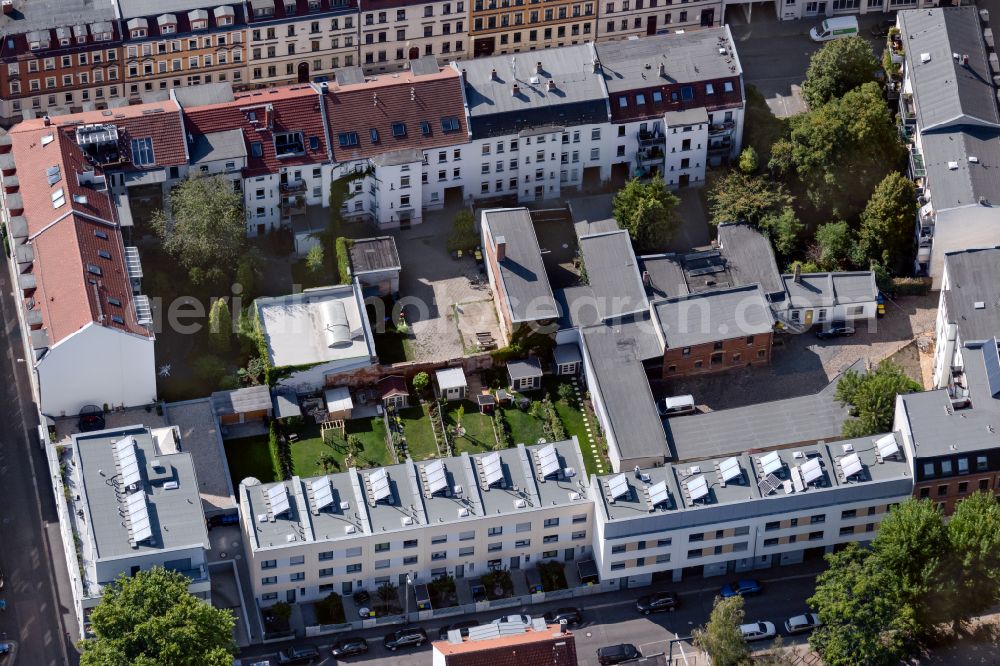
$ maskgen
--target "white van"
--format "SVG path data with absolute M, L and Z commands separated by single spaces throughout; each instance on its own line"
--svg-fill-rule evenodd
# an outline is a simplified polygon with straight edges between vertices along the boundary
M 846 37 L 857 36 L 859 33 L 857 18 L 854 16 L 827 18 L 818 26 L 813 27 L 810 31 L 810 36 L 813 41 L 822 42 Z
M 663 416 L 673 416 L 694 413 L 696 410 L 694 399 L 692 395 L 679 395 L 665 398 Z

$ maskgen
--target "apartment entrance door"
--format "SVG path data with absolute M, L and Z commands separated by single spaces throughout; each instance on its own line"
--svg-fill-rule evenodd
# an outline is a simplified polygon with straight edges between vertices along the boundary
M 651 36 L 656 34 L 657 17 L 654 14 L 653 16 L 647 16 L 646 31 L 647 36 Z
M 510 570 L 520 569 L 520 556 L 513 556 L 510 560 Z
M 455 572 L 455 578 L 460 579 L 464 577 L 464 564 L 456 565 Z
M 805 316 L 804 323 L 806 327 L 812 326 L 813 320 L 813 311 L 810 309 L 805 310 Z

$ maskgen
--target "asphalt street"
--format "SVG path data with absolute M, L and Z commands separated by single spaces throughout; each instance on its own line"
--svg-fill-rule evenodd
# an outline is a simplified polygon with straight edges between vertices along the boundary
M 597 666 L 596 652 L 599 647 L 621 643 L 633 643 L 647 656 L 665 652 L 671 639 L 688 637 L 693 629 L 703 624 L 709 618 L 715 594 L 729 578 L 717 577 L 709 579 L 694 579 L 675 585 L 665 584 L 528 607 L 515 608 L 417 623 L 426 630 L 431 640 L 436 640 L 440 628 L 449 622 L 472 619 L 488 622 L 500 616 L 519 612 L 537 615 L 558 607 L 575 605 L 583 609 L 583 625 L 571 629 L 575 637 L 578 658 L 580 666 Z M 808 611 L 806 601 L 813 592 L 816 572 L 822 569 L 822 560 L 816 560 L 793 568 L 776 568 L 754 574 L 764 585 L 763 594 L 745 599 L 746 622 L 771 621 L 781 630 L 782 623 L 790 616 Z M 408 666 L 418 663 L 431 663 L 431 645 L 390 653 L 382 645 L 382 637 L 396 627 L 382 627 L 357 633 L 368 640 L 371 651 L 365 656 L 346 659 L 341 662 L 369 666 Z M 681 594 L 681 606 L 675 611 L 643 616 L 636 611 L 635 600 L 639 597 L 663 589 L 673 589 Z M 331 666 L 339 662 L 330 655 L 330 647 L 340 636 L 333 635 L 311 639 L 298 639 L 287 644 L 318 646 L 324 659 L 317 664 Z M 280 644 L 244 650 L 240 656 L 244 665 L 255 663 L 255 659 L 270 657 L 274 665 L 277 650 L 287 645 Z M 785 645 L 806 641 L 804 636 L 792 638 L 785 636 Z M 754 644 L 755 648 L 767 647 L 767 641 Z
M 8 272 L 5 266 L 0 272 L 0 313 L 3 323 L 0 341 L 0 461 L 0 563 L 6 581 L 0 595 L 7 603 L 6 610 L 0 613 L 0 631 L 7 640 L 16 642 L 16 652 L 0 663 L 61 666 L 79 661 L 70 638 L 65 632 L 64 620 L 72 615 L 69 582 L 61 554 L 62 548 L 54 499 L 48 483 L 44 455 L 37 442 L 37 423 L 32 402 Z M 61 605 L 57 592 L 57 581 L 64 591 L 66 603 Z

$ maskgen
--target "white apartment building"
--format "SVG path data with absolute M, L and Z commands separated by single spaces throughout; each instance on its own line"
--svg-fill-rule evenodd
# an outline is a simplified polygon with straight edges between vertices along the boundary
M 373 0 L 364 2 L 360 14 L 360 63 L 366 73 L 382 73 L 406 69 L 409 61 L 428 56 L 434 57 L 440 63 L 466 58 L 469 41 L 467 29 L 469 17 L 464 0 L 437 0 L 430 2 L 423 0 Z
M 404 588 L 407 579 L 425 583 L 446 574 L 458 580 L 477 577 L 494 569 L 522 570 L 544 560 L 572 561 L 591 557 L 593 505 L 576 439 L 542 445 L 519 446 L 497 452 L 400 464 L 372 470 L 353 469 L 343 473 L 263 485 L 253 479 L 245 479 L 238 490 L 254 597 L 262 607 L 278 601 L 314 601 L 332 593 L 349 594 L 360 589 L 372 591 L 387 581 Z

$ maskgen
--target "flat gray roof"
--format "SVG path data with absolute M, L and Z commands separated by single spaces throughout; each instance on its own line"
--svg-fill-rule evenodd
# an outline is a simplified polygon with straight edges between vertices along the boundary
M 465 456 L 442 459 L 448 489 L 431 495 L 424 487 L 422 468 L 432 461 L 424 461 L 416 463 L 417 478 L 420 485 L 428 525 L 441 524 L 452 524 L 456 521 L 478 519 L 485 515 L 477 490 L 477 482 L 470 458 Z M 457 487 L 461 492 L 455 493 Z
M 524 449 L 533 472 L 534 483 L 540 501 L 538 507 L 546 507 L 587 502 L 588 477 L 578 443 L 574 438 L 553 443 L 526 445 Z M 536 464 L 538 453 L 549 444 L 554 447 L 561 470 L 570 470 L 570 476 L 558 473 L 542 479 Z
M 773 330 L 774 320 L 766 300 L 759 286 L 755 285 L 731 288 L 686 295 L 657 302 L 653 306 L 668 348 L 682 348 L 734 338 L 767 333 Z
M 690 293 L 685 278 L 685 272 L 679 257 L 674 254 L 662 254 L 660 255 L 648 255 L 639 257 L 640 269 L 643 273 L 647 273 L 649 279 L 646 288 L 647 297 L 651 299 L 658 299 L 681 296 Z
M 595 477 L 601 496 L 595 500 L 603 503 L 609 520 L 623 520 L 646 517 L 652 513 L 677 511 L 682 509 L 679 489 L 671 467 L 667 466 L 650 468 L 641 471 L 641 476 L 637 477 L 632 470 L 623 470 L 628 490 L 611 502 L 607 481 L 619 475 L 613 474 Z M 661 482 L 666 484 L 668 499 L 655 507 L 651 506 L 648 489 Z
M 696 107 L 696 108 L 674 111 L 667 111 L 664 115 L 664 120 L 668 127 L 672 127 L 688 125 L 703 124 L 708 123 L 708 114 L 705 107 Z
M 578 239 L 590 235 L 618 231 L 620 227 L 617 221 L 611 216 L 606 218 L 593 220 L 587 219 L 574 222 L 574 228 Z M 589 213 L 591 209 L 588 206 L 585 210 Z M 595 197 L 589 197 L 591 200 Z
M 759 284 L 767 297 L 773 301 L 777 295 L 783 295 L 785 288 L 778 270 L 772 246 L 768 238 L 749 225 L 737 223 L 729 223 L 718 226 L 718 238 L 719 246 L 727 261 L 727 268 L 738 285 Z
M 653 324 L 647 320 L 643 326 L 636 325 L 627 329 L 617 326 L 594 326 L 581 329 L 585 352 L 607 414 L 622 459 L 655 458 L 667 458 L 669 454 L 666 437 L 652 394 L 642 361 L 646 354 L 649 338 L 656 340 L 651 328 Z M 648 328 L 648 334 L 639 329 Z
M 558 310 L 541 255 L 531 215 L 527 208 L 487 209 L 482 212 L 482 220 L 490 242 L 495 246 L 497 237 L 503 237 L 505 242 L 505 258 L 498 262 L 501 284 L 507 295 L 507 304 L 510 309 L 513 323 L 558 318 Z
M 262 410 L 271 410 L 272 404 L 269 386 L 261 385 L 226 391 L 219 391 L 211 394 L 212 405 L 217 415 L 237 414 Z
M 629 233 L 623 230 L 580 237 L 580 242 L 588 282 L 595 298 L 595 304 L 601 320 L 605 320 L 647 310 L 648 305 L 642 280 L 631 244 Z
M 113 0 L 15 0 L 11 12 L 0 13 L 0 26 L 5 36 L 21 34 L 33 31 L 80 25 L 90 25 L 115 19 L 115 9 Z
M 198 164 L 204 162 L 242 158 L 246 158 L 246 148 L 242 130 L 235 129 L 194 135 L 194 141 L 190 149 L 190 157 L 192 164 Z
M 818 393 L 701 414 L 668 418 L 665 422 L 669 440 L 678 460 L 697 460 L 738 453 L 751 450 L 837 439 L 841 437 L 842 425 L 849 416 L 848 408 L 835 401 L 835 392 L 840 375 Z M 864 362 L 860 361 L 849 369 L 864 373 Z
M 540 377 L 543 373 L 539 362 L 536 357 L 535 358 L 521 359 L 509 360 L 506 365 L 509 376 L 513 380 L 524 378 Z
M 661 62 L 665 69 L 664 83 L 685 83 L 739 76 L 742 70 L 728 26 L 717 27 L 633 39 L 603 42 L 596 44 L 596 50 L 603 69 L 605 82 L 610 93 L 652 86 L 651 80 L 658 76 L 658 69 Z
M 1000 335 L 1000 248 L 966 250 L 945 254 L 945 264 L 949 279 L 949 289 L 942 291 L 949 322 L 957 324 L 961 340 L 967 342 L 986 340 Z
M 556 366 L 566 364 L 579 363 L 582 359 L 579 347 L 576 343 L 568 343 L 556 345 L 553 351 L 554 362 Z
M 878 291 L 873 271 L 859 271 L 855 272 L 813 273 L 802 274 L 797 282 L 792 274 L 781 275 L 789 296 L 789 305 L 793 308 L 816 307 L 830 307 L 837 305 L 873 302 L 877 299 Z
M 454 367 L 452 368 L 443 368 L 435 371 L 437 383 L 440 389 L 444 390 L 450 388 L 458 388 L 467 387 L 468 383 L 462 367 Z
M 235 99 L 233 92 L 232 84 L 228 82 L 216 82 L 199 85 L 172 88 L 171 92 L 180 107 L 184 108 L 231 102 Z
M 88 512 L 87 521 L 99 559 L 103 560 L 195 546 L 209 548 L 209 543 L 192 456 L 187 453 L 168 453 L 157 450 L 149 430 L 140 425 L 122 429 L 74 435 L 73 444 L 83 483 L 83 496 Z M 118 499 L 118 490 L 107 481 L 120 478 L 113 447 L 116 442 L 127 437 L 133 439 L 141 478 L 137 491 L 145 495 L 152 538 L 132 546 L 122 513 L 125 509 L 124 503 Z M 164 487 L 167 481 L 176 481 L 178 488 Z M 163 467 L 157 471 L 152 464 L 155 459 Z
M 399 270 L 401 266 L 399 257 L 394 239 L 390 235 L 372 238 L 356 239 L 351 243 L 349 251 L 352 273 L 356 275 L 387 270 Z
M 119 0 L 120 9 L 122 18 L 128 19 L 134 17 L 157 15 L 168 13 L 177 13 L 202 9 L 205 4 L 204 0 Z M 219 5 L 238 4 L 232 3 L 220 2 Z
M 939 212 L 955 208 L 979 206 L 980 198 L 995 205 L 1000 201 L 1000 129 L 963 126 L 955 128 L 925 133 L 921 136 L 921 148 L 934 210 Z M 970 157 L 976 158 L 976 162 L 970 162 Z

